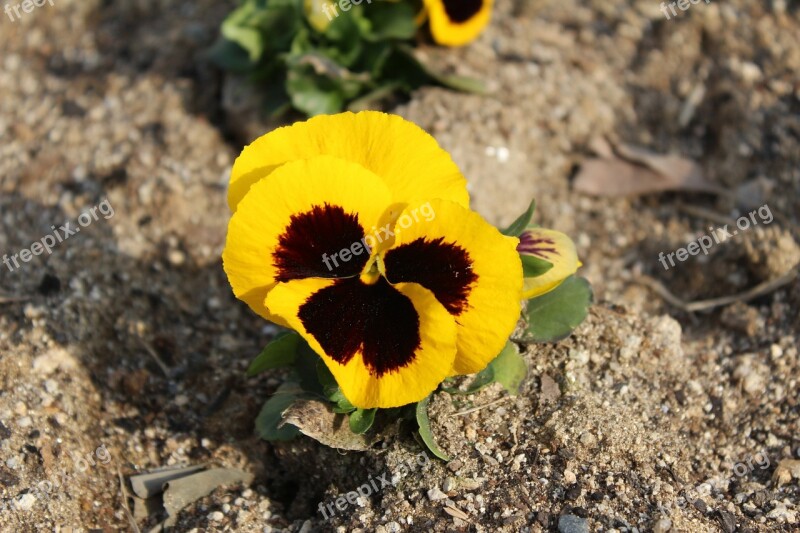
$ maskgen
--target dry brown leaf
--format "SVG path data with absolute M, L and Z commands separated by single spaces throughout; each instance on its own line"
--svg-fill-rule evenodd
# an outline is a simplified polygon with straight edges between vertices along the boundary
M 282 413 L 283 424 L 291 424 L 295 426 L 305 435 L 310 437 L 327 446 L 340 449 L 359 451 L 367 450 L 370 446 L 368 439 L 363 435 L 354 434 L 350 429 L 347 416 L 334 413 L 328 403 L 317 400 L 297 400 Z
M 688 159 L 674 155 L 660 155 L 641 148 L 621 144 L 613 146 L 616 157 L 605 157 L 589 160 L 583 164 L 575 180 L 574 186 L 577 191 L 592 195 L 612 197 L 623 196 L 633 196 L 673 190 L 723 194 L 724 190 L 715 184 L 706 180 L 699 165 Z M 607 154 L 606 149 L 600 152 Z

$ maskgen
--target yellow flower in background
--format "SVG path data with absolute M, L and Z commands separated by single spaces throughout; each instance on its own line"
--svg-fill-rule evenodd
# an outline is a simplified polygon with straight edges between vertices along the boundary
M 330 0 L 304 0 L 304 12 L 309 25 L 315 30 L 321 33 L 325 32 L 332 21 L 332 17 L 325 14 L 326 12 L 325 7 L 332 3 Z
M 469 208 L 465 180 L 446 152 L 423 130 L 402 118 L 376 112 L 320 116 L 267 134 L 246 148 L 233 167 L 228 201 L 234 211 L 222 260 L 234 293 L 264 317 L 296 330 L 324 360 L 349 402 L 362 409 L 396 407 L 425 399 L 447 376 L 480 372 L 500 352 L 517 323 L 522 295 L 522 266 L 516 249 L 519 239 L 506 237 Z
M 477 38 L 490 21 L 493 4 L 493 0 L 424 0 L 428 15 L 431 33 L 435 41 L 439 44 L 450 46 L 460 46 L 468 43 Z
M 565 279 L 574 274 L 581 265 L 579 261 L 574 243 L 568 236 L 558 231 L 541 228 L 529 228 L 520 235 L 520 241 L 517 250 L 521 256 L 529 255 L 548 262 L 554 266 L 540 276 L 524 279 L 523 299 L 528 299 L 540 296 L 557 288 Z

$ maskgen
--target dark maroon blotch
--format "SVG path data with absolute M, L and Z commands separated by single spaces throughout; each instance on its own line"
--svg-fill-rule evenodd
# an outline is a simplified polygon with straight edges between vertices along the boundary
M 474 16 L 481 10 L 484 0 L 443 0 L 445 11 L 450 20 L 457 23 L 464 23 Z
M 347 262 L 330 260 L 331 256 L 361 241 L 366 236 L 359 222 L 358 215 L 346 213 L 342 207 L 325 204 L 321 206 L 313 206 L 310 211 L 292 216 L 289 225 L 280 237 L 278 246 L 273 254 L 273 263 L 278 272 L 276 279 L 281 282 L 312 277 L 325 278 L 339 278 L 355 276 L 361 272 L 369 258 L 369 253 L 363 252 L 359 255 L 353 255 Z M 326 266 L 324 256 L 329 259 Z
M 375 283 L 369 286 L 357 278 L 337 280 L 332 286 L 317 291 L 300 307 L 298 316 L 306 329 L 319 343 L 327 355 L 341 364 L 347 364 L 360 349 L 365 364 L 372 374 L 378 377 L 400 369 L 413 361 L 417 350 L 421 345 L 419 316 L 410 299 L 393 287 L 382 277 Z
M 472 286 L 479 277 L 472 271 L 472 262 L 468 253 L 458 245 L 444 242 L 443 238 L 427 241 L 423 237 L 407 244 L 401 245 L 388 251 L 385 257 L 386 276 L 390 283 L 412 282 L 418 283 L 432 292 L 440 303 L 453 315 L 458 316 L 466 310 L 468 298 Z

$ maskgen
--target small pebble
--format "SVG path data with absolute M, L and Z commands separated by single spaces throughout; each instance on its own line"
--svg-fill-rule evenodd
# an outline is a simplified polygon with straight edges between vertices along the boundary
M 222 512 L 218 511 L 214 511 L 207 516 L 209 520 L 214 522 L 218 522 L 224 519 L 224 515 Z
M 666 533 L 670 531 L 672 527 L 672 521 L 666 518 L 662 518 L 656 522 L 653 528 L 653 533 Z
M 20 498 L 16 503 L 16 507 L 21 510 L 25 511 L 29 511 L 37 501 L 35 496 L 31 493 L 27 493 Z
M 437 486 L 427 492 L 428 498 L 432 501 L 436 501 L 446 499 L 447 495 L 442 492 Z
M 563 515 L 559 518 L 558 527 L 559 533 L 589 533 L 588 524 L 586 520 L 577 516 L 566 514 L 568 515 Z

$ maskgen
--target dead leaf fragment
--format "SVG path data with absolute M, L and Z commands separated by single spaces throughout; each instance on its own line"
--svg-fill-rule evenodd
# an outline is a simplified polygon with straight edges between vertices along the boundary
M 613 154 L 609 153 L 607 145 L 595 141 L 592 145 L 595 151 L 601 154 L 600 158 L 590 159 L 584 163 L 575 179 L 574 186 L 575 190 L 591 195 L 611 197 L 634 196 L 652 193 L 674 190 L 724 194 L 724 190 L 715 184 L 706 180 L 699 165 L 693 161 L 676 155 L 660 155 L 645 149 L 623 144 L 613 145 Z
M 773 480 L 778 487 L 790 483 L 793 479 L 800 480 L 800 460 L 786 459 L 781 461 L 780 461 L 773 474 Z
M 282 413 L 283 424 L 290 424 L 295 426 L 305 435 L 314 439 L 327 446 L 344 450 L 361 451 L 367 450 L 370 446 L 370 442 L 365 435 L 356 435 L 350 429 L 348 419 L 346 415 L 334 413 L 329 404 L 318 400 L 297 400 Z

